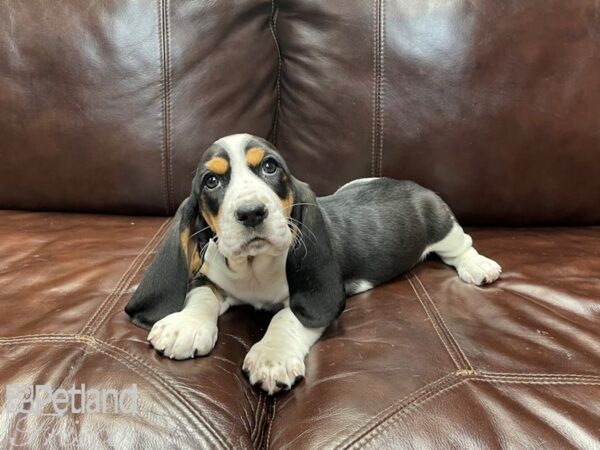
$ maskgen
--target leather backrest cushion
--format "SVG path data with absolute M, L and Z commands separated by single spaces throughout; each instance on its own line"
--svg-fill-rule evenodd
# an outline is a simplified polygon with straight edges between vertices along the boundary
M 271 132 L 276 102 L 277 53 L 269 22 L 272 12 L 271 0 L 221 0 L 217 2 L 196 2 L 181 0 L 108 0 L 100 2 L 69 0 L 49 3 L 43 0 L 0 2 L 0 208 L 91 211 L 160 214 L 172 213 L 179 202 L 188 195 L 193 172 L 202 151 L 218 137 L 238 131 L 245 131 L 266 136 Z
M 412 179 L 440 193 L 464 222 L 472 224 L 571 224 L 600 223 L 600 19 L 597 2 L 589 0 L 496 0 L 456 1 L 418 0 L 280 0 L 276 27 L 283 60 L 281 79 L 281 103 L 277 124 L 277 145 L 289 160 L 290 166 L 320 193 L 331 192 L 352 178 L 382 175 Z
M 371 0 L 224 0 L 217 2 L 191 2 L 182 0 L 81 2 L 68 0 L 49 7 L 43 0 L 0 3 L 0 208 L 167 214 L 187 195 L 199 154 L 217 137 L 242 131 L 273 137 L 297 176 L 308 181 L 319 194 L 329 193 L 351 178 L 382 175 L 415 180 L 441 194 L 465 224 L 600 224 L 600 23 L 594 1 L 526 0 L 495 1 Z M 281 64 L 269 24 L 274 9 Z

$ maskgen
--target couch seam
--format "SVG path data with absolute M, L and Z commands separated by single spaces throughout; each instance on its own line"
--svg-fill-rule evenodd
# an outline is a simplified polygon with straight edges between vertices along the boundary
M 394 402 L 374 416 L 366 423 L 361 426 L 352 433 L 345 437 L 343 441 L 337 446 L 341 448 L 349 446 L 373 429 L 377 428 L 381 423 L 385 422 L 386 418 L 396 413 L 394 410 L 401 410 L 403 405 L 407 404 L 430 393 L 435 392 L 434 388 L 438 386 L 442 386 L 455 379 L 455 373 L 451 373 L 435 380 Z
M 121 287 L 115 294 L 109 303 L 102 316 L 90 330 L 89 334 L 92 335 L 96 333 L 120 299 L 123 294 L 129 287 L 140 271 L 144 266 L 149 257 L 154 253 L 162 241 L 162 238 L 168 227 L 166 227 L 161 235 L 154 243 L 147 253 L 140 259 L 138 264 Z
M 408 274 L 405 277 L 411 286 L 416 296 L 427 315 L 437 335 L 448 354 L 452 360 L 455 366 L 459 370 L 464 370 L 465 366 L 460 364 L 460 363 L 456 358 L 447 341 L 441 328 L 441 326 L 429 310 L 425 304 L 419 293 Z
M 429 301 L 429 303 L 433 309 L 434 314 L 438 317 L 442 324 L 442 327 L 446 334 L 448 339 L 453 346 L 458 351 L 467 367 L 470 370 L 474 370 L 473 366 L 469 360 L 456 339 L 451 332 L 438 308 L 420 279 L 417 274 L 411 271 L 411 273 L 420 285 L 427 298 Z
M 46 333 L 48 334 L 37 334 L 16 336 L 4 337 L 0 337 L 0 345 L 18 344 L 22 341 L 26 343 L 33 342 L 41 341 L 48 339 L 63 338 L 67 338 L 76 336 L 79 334 Z
M 266 401 L 263 395 L 259 393 L 259 398 L 254 416 L 255 421 L 253 429 L 251 431 L 250 437 L 255 448 L 258 446 L 259 442 L 258 440 L 260 436 L 259 432 L 263 427 L 260 426 L 264 412 L 264 408 Z
M 271 433 L 276 414 L 277 402 L 277 398 L 273 398 L 272 405 L 272 409 L 267 429 L 267 433 L 265 445 L 264 449 L 269 449 L 271 444 Z
M 445 387 L 438 391 L 431 391 L 413 399 L 403 407 L 393 412 L 372 428 L 353 442 L 344 447 L 346 449 L 359 448 L 363 448 L 371 442 L 376 437 L 391 426 L 393 424 L 398 422 L 398 417 L 404 417 L 415 408 L 443 394 L 468 381 L 468 378 L 452 378 L 449 383 Z
M 170 48 L 169 0 L 158 0 L 158 18 L 161 73 L 161 96 L 162 122 L 161 154 L 161 158 L 163 173 L 163 188 L 166 214 L 171 214 L 173 207 L 172 162 L 171 116 L 171 71 Z
M 385 103 L 385 63 L 386 17 L 386 0 L 381 0 L 381 11 L 380 26 L 381 30 L 380 43 L 380 87 L 379 94 L 380 98 L 379 102 L 380 112 L 380 131 L 379 154 L 379 168 L 378 175 L 382 177 L 382 166 L 384 147 Z
M 135 270 L 134 277 L 138 269 L 139 271 L 138 263 L 143 264 L 147 256 L 147 252 L 149 252 L 155 244 L 156 240 L 162 235 L 166 225 L 170 222 L 171 219 L 167 219 L 160 225 L 151 238 L 139 253 L 135 257 L 123 273 L 113 288 L 113 289 L 94 312 L 91 317 L 78 334 L 93 334 L 97 329 L 92 327 L 96 319 L 101 313 L 110 300 L 115 296 L 118 296 L 123 288 L 128 286 L 123 286 L 126 277 L 131 274 L 131 272 Z M 128 279 L 127 283 L 128 285 L 132 279 Z
M 277 70 L 275 90 L 276 98 L 276 104 L 271 135 L 271 141 L 275 146 L 277 142 L 278 127 L 279 113 L 281 105 L 281 85 L 282 59 L 281 50 L 277 36 L 277 21 L 279 10 L 279 2 L 276 0 L 271 0 L 271 12 L 269 20 L 269 25 L 276 49 L 277 57 Z
M 600 385 L 600 376 L 581 374 L 530 374 L 526 373 L 520 374 L 498 373 L 479 371 L 472 378 L 479 378 L 489 380 L 495 382 L 509 382 L 531 384 L 559 384 L 572 383 L 581 384 Z
M 371 176 L 381 176 L 381 160 L 383 153 L 383 85 L 384 49 L 385 31 L 383 23 L 385 19 L 385 0 L 373 0 L 373 78 L 372 101 L 372 138 L 371 161 Z
M 521 377 L 525 376 L 530 377 L 536 377 L 541 379 L 546 378 L 554 378 L 573 377 L 588 378 L 600 381 L 600 375 L 588 374 L 574 374 L 552 373 L 531 373 L 525 372 L 521 373 L 511 372 L 502 372 L 482 371 L 478 371 L 478 373 L 491 376 L 510 376 Z
M 416 398 L 405 407 L 397 410 L 353 442 L 345 447 L 345 449 L 358 448 L 366 448 L 374 438 L 378 436 L 390 428 L 391 426 L 400 422 L 405 418 L 409 416 L 411 412 L 420 406 L 465 383 L 470 381 L 487 383 L 492 384 L 496 383 L 513 384 L 546 385 L 594 385 L 600 386 L 600 379 L 595 382 L 590 382 L 587 380 L 580 380 L 577 375 L 567 379 L 557 379 L 554 383 L 547 380 L 541 380 L 537 381 L 533 379 L 521 380 L 512 380 L 496 377 L 490 377 L 484 374 L 485 373 L 477 373 L 472 374 L 468 374 L 455 378 L 453 383 L 436 392 L 432 392 L 430 396 L 420 396 L 423 398 Z
M 165 373 L 150 366 L 135 355 L 124 349 L 88 335 L 57 335 L 51 336 L 49 335 L 45 338 L 31 339 L 21 339 L 20 342 L 6 342 L 0 341 L 0 345 L 39 343 L 63 343 L 67 344 L 72 343 L 77 343 L 89 346 L 119 362 L 146 380 L 153 380 L 163 387 L 181 401 L 189 410 L 217 440 L 223 448 L 233 448 L 230 442 L 215 429 L 207 418 L 206 418 L 196 409 L 188 398 L 172 386 L 178 384 Z M 127 359 L 118 354 L 123 353 L 132 359 Z M 115 353 L 109 353 L 110 349 Z M 171 384 L 166 382 L 171 380 Z
M 378 13 L 377 8 L 378 4 L 378 0 L 373 0 L 372 6 L 373 22 L 373 65 L 372 76 L 373 80 L 372 93 L 372 116 L 371 145 L 372 145 L 371 152 L 371 176 L 375 176 L 375 157 L 376 135 L 376 96 L 377 80 L 376 82 L 377 74 L 377 63 L 378 23 L 377 24 Z

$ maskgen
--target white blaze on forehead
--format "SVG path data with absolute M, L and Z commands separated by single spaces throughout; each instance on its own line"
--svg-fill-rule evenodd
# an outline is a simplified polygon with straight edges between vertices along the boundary
M 229 135 L 218 140 L 214 143 L 222 147 L 226 150 L 230 157 L 230 158 L 236 154 L 243 156 L 245 155 L 245 149 L 247 144 L 253 137 L 252 135 L 245 133 L 241 133 L 239 134 Z
M 242 184 L 248 190 L 259 189 L 259 186 L 267 186 L 264 182 L 254 174 L 247 164 L 246 157 L 246 148 L 248 143 L 254 136 L 247 134 L 236 134 L 228 136 L 217 141 L 216 143 L 225 149 L 229 157 L 229 161 L 231 172 L 229 186 L 229 190 L 235 190 L 242 189 Z

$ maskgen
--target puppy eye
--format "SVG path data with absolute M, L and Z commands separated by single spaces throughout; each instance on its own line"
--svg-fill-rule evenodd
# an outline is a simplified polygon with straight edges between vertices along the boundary
M 220 181 L 218 177 L 214 175 L 209 175 L 205 180 L 205 186 L 209 189 L 214 189 L 220 185 Z
M 266 159 L 262 164 L 262 171 L 266 174 L 271 175 L 275 173 L 277 171 L 278 167 L 274 160 L 270 159 Z

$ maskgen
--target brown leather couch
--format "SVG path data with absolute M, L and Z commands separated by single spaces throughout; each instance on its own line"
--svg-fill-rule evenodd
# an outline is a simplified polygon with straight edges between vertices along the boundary
M 600 227 L 600 160 L 600 18 L 597 0 L 381 0 L 59 1 L 29 0 L 0 2 L 0 384 L 121 388 L 137 384 L 138 414 L 69 414 L 54 416 L 8 413 L 2 388 L 0 446 L 40 448 L 475 448 L 600 448 Z M 146 342 L 146 332 L 130 324 L 123 309 L 153 256 L 178 203 L 186 196 L 199 154 L 216 138 L 241 130 L 273 139 L 296 173 L 322 195 L 355 177 L 386 176 L 412 179 L 440 193 L 470 229 L 480 251 L 503 265 L 502 280 L 486 288 L 468 286 L 438 260 L 427 261 L 396 281 L 350 299 L 342 316 L 313 348 L 307 359 L 307 379 L 290 392 L 272 398 L 248 385 L 240 370 L 244 355 L 264 331 L 269 316 L 244 307 L 233 310 L 220 319 L 218 345 L 209 357 L 175 363 L 158 355 Z

